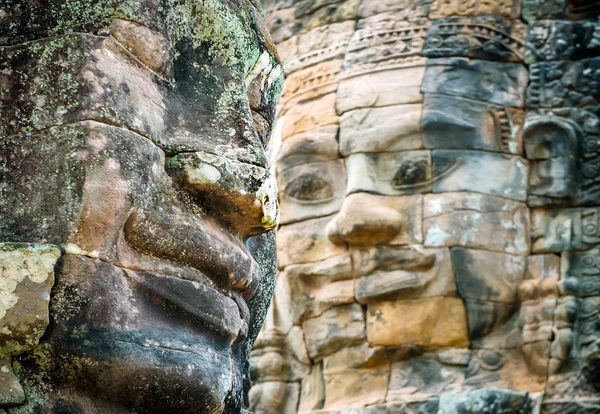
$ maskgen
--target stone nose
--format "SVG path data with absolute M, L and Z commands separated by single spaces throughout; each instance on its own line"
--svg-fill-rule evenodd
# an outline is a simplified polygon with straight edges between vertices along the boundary
M 167 172 L 190 194 L 219 221 L 225 224 L 236 234 L 243 238 L 265 232 L 276 227 L 279 219 L 279 208 L 276 181 L 268 169 L 258 166 L 203 152 L 181 153 L 169 158 L 166 165 Z
M 403 220 L 400 212 L 382 203 L 382 197 L 365 193 L 355 193 L 346 197 L 340 211 L 328 224 L 326 230 L 329 239 L 334 244 L 371 245 L 381 244 L 392 240 L 402 229 Z

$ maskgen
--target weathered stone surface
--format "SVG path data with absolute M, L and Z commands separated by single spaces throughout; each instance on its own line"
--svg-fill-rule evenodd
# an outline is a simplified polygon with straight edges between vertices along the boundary
M 529 219 L 525 204 L 496 197 L 466 193 L 447 193 L 436 195 L 428 195 L 424 196 L 423 229 L 425 246 L 434 247 L 448 246 L 452 247 L 456 246 L 502 252 L 517 255 L 525 255 L 529 253 L 528 226 Z M 499 234 L 504 235 L 500 239 Z
M 54 267 L 61 254 L 60 250 L 57 246 L 40 244 L 10 243 L 0 243 L 0 356 L 4 358 L 21 353 L 34 347 L 44 333 L 49 323 L 49 305 L 50 291 L 54 283 Z
M 422 52 L 423 56 L 435 58 L 452 57 L 465 57 L 479 59 L 495 60 L 505 62 L 522 62 L 524 57 L 526 28 L 519 20 L 509 20 L 495 14 L 491 15 L 471 17 L 449 17 L 445 19 L 435 20 L 429 32 Z M 454 14 L 469 14 L 467 13 L 450 13 Z M 463 5 L 469 3 L 463 1 Z
M 276 168 L 276 172 L 281 171 L 294 166 L 312 162 L 334 160 L 339 158 L 338 148 L 336 138 L 338 130 L 338 125 L 330 125 L 291 136 L 282 142 L 281 147 L 277 153 Z
M 312 129 L 329 125 L 334 125 L 339 123 L 339 118 L 336 113 L 335 105 L 336 99 L 336 95 L 331 93 L 312 101 L 308 101 L 293 107 L 279 120 L 283 124 L 282 139 L 285 139 L 293 135 L 308 131 Z
M 593 81 L 600 69 L 600 58 L 589 58 L 574 62 L 564 61 L 535 63 L 530 66 L 530 81 L 527 90 L 527 106 L 534 108 L 553 108 L 577 106 L 598 105 L 600 94 L 600 85 Z
M 399 346 L 468 346 L 467 323 L 463 302 L 457 298 L 424 298 L 422 299 L 415 299 L 379 302 L 368 305 L 367 316 L 367 337 L 370 345 Z M 399 325 L 396 318 L 401 314 L 404 322 Z
M 350 0 L 346 1 L 342 0 L 333 1 L 329 0 L 322 1 L 306 0 L 302 0 L 295 3 L 295 13 L 296 21 L 300 27 L 300 31 L 306 31 L 316 27 L 355 19 L 360 0 Z
M 542 61 L 577 60 L 597 54 L 597 49 L 600 45 L 594 37 L 594 33 L 599 29 L 591 23 L 585 23 L 562 21 L 539 21 L 530 25 L 529 31 L 527 37 L 527 50 L 525 56 L 525 62 L 529 64 Z
M 516 304 L 510 304 L 472 299 L 465 299 L 465 306 L 468 322 L 469 338 L 473 340 L 483 337 L 506 323 L 517 309 Z
M 322 362 L 313 365 L 311 373 L 303 378 L 301 384 L 301 394 L 298 408 L 298 412 L 304 412 L 323 408 L 325 395 Z
M 344 77 L 344 71 L 339 84 L 336 105 L 337 113 L 342 114 L 351 110 L 370 107 L 378 107 L 401 104 L 413 104 L 422 102 L 420 87 L 425 71 L 424 65 L 394 69 L 378 72 L 374 71 L 366 74 L 355 74 L 351 77 Z M 403 90 L 402 94 L 394 93 L 399 90 Z
M 326 225 L 336 216 L 330 216 L 287 225 L 281 227 L 278 232 L 278 264 L 281 269 L 290 264 L 307 263 L 320 261 L 334 256 L 343 254 L 345 249 L 330 242 L 326 230 Z
M 295 166 L 279 172 L 278 178 L 279 198 L 281 209 L 281 224 L 286 224 L 306 219 L 330 215 L 338 211 L 343 203 L 345 187 L 345 171 L 342 159 L 325 162 L 314 162 Z
M 468 1 L 434 0 L 431 7 L 430 18 L 437 19 L 453 15 L 471 15 L 486 14 L 499 15 L 514 18 L 519 17 L 520 13 L 520 1 L 516 0 L 499 0 L 491 2 L 483 0 Z
M 506 108 L 476 101 L 449 96 L 426 94 L 424 100 L 422 125 L 423 131 L 423 144 L 425 148 L 440 149 L 451 149 L 480 150 L 518 154 L 522 154 L 522 129 L 525 118 L 524 111 L 514 108 Z M 447 111 L 450 106 L 453 111 Z
M 528 73 L 524 66 L 516 63 L 495 63 L 478 60 L 469 61 L 463 58 L 442 58 L 438 59 L 429 59 L 422 86 L 423 93 L 436 93 L 446 95 L 458 96 L 488 102 L 502 106 L 522 108 L 525 103 L 525 87 L 527 83 Z
M 485 389 L 464 392 L 455 394 L 448 394 L 440 396 L 439 409 L 438 414 L 473 414 L 482 412 L 499 413 L 510 411 L 515 414 L 529 414 L 533 408 L 532 403 L 527 393 L 521 393 L 509 390 L 496 389 L 492 388 L 483 388 Z
M 265 382 L 253 386 L 250 390 L 249 396 L 250 400 L 250 407 L 252 413 L 261 414 L 268 414 L 276 412 L 285 413 L 291 413 L 295 412 L 299 398 L 300 386 L 296 383 L 274 382 Z
M 381 348 L 371 348 L 366 343 L 358 346 L 348 347 L 328 357 L 323 360 L 323 372 L 325 383 L 325 409 L 333 409 L 369 405 L 383 402 L 386 396 L 389 374 L 389 364 L 385 350 Z
M 433 180 L 432 176 L 431 151 L 418 150 L 420 151 L 402 151 L 371 153 L 359 153 L 351 154 L 345 159 L 347 176 L 347 193 L 359 191 L 393 196 L 430 191 Z
M 532 252 L 537 253 L 556 252 L 574 250 L 583 250 L 600 244 L 600 235 L 598 211 L 596 208 L 573 208 L 571 209 L 559 209 L 553 210 L 533 209 L 531 214 L 532 242 Z
M 376 15 L 388 12 L 399 11 L 404 11 L 407 17 L 427 17 L 432 0 L 363 0 L 358 11 L 358 15 L 362 18 Z
M 363 310 L 359 304 L 350 304 L 336 307 L 328 310 L 318 317 L 306 320 L 303 324 L 305 335 L 306 344 L 309 355 L 313 361 L 317 361 L 328 355 L 354 344 L 359 344 L 365 340 L 365 322 Z
M 300 132 L 285 136 L 277 169 L 282 189 L 307 173 L 329 182 L 333 169 L 323 167 L 344 161 L 346 183 L 338 176 L 335 183 L 346 190 L 335 197 L 336 209 L 320 196 L 325 185 L 314 186 L 309 203 L 284 207 L 300 217 L 293 230 L 283 224 L 283 242 L 304 253 L 290 257 L 281 274 L 289 281 L 293 323 L 321 336 L 353 307 L 366 313 L 366 331 L 328 349 L 327 341 L 305 337 L 314 349 L 321 346 L 306 382 L 307 401 L 296 411 L 325 414 L 561 412 L 594 411 L 598 401 L 593 373 L 600 335 L 596 324 L 600 291 L 596 206 L 600 204 L 598 86 L 595 80 L 600 38 L 595 20 L 600 16 L 600 1 L 361 0 L 354 18 L 344 12 L 357 4 L 338 0 L 270 1 L 282 20 L 272 22 L 282 40 L 281 51 L 285 59 L 309 33 L 297 34 L 315 23 L 325 34 L 340 18 L 354 21 L 342 49 L 325 49 L 335 36 L 315 37 L 314 61 L 292 73 L 280 117 L 291 115 Z M 319 215 L 326 236 L 303 237 Z M 335 94 L 335 117 L 326 114 L 319 100 Z M 296 24 L 289 17 L 292 11 L 298 16 Z M 377 359 L 383 350 L 388 359 Z M 342 308 L 343 316 L 332 316 Z
M 412 150 L 421 148 L 421 119 L 422 105 L 418 104 L 411 105 L 401 105 L 378 108 L 372 108 L 360 109 L 344 113 L 340 119 L 340 152 L 344 157 L 354 153 Z
M 342 65 L 342 59 L 336 59 L 323 62 L 295 72 L 288 76 L 280 103 L 284 111 L 294 105 L 300 102 L 311 100 L 335 91 L 337 88 Z
M 443 366 L 434 355 L 428 354 L 422 355 L 418 352 L 401 352 L 390 352 L 391 368 L 390 382 L 387 399 L 391 401 L 428 401 L 428 407 L 435 407 L 433 412 L 437 412 L 437 400 L 432 404 L 442 392 L 459 388 L 464 381 L 464 367 L 456 366 Z
M 464 191 L 486 194 L 522 201 L 526 201 L 527 195 L 528 163 L 520 157 L 475 151 L 443 150 L 433 150 L 431 154 L 432 160 L 433 193 Z M 481 179 L 481 175 L 485 170 L 485 178 Z
M 565 17 L 565 9 L 567 1 L 565 0 L 523 0 L 523 16 L 526 21 L 542 20 L 547 19 L 561 19 Z
M 369 250 L 365 249 L 356 250 L 352 252 L 356 275 L 361 277 L 356 280 L 356 298 L 359 303 L 364 303 L 393 298 L 405 298 L 447 296 L 453 296 L 456 292 L 456 284 L 453 273 L 448 249 L 429 249 L 419 246 L 398 248 L 382 247 L 376 247 Z
M 277 223 L 277 198 L 273 179 L 269 185 L 265 148 L 268 142 L 284 74 L 256 2 L 205 1 L 191 5 L 145 1 L 25 1 L 0 4 L 0 151 L 0 360 L 0 410 L 25 412 L 106 413 L 147 412 L 207 413 L 242 412 L 248 353 L 264 319 L 273 286 L 275 267 L 274 237 L 261 234 Z M 19 390 L 10 369 L 14 367 L 24 390 Z M 50 292 L 55 268 L 57 282 Z
M 300 69 L 331 59 L 342 57 L 346 49 L 351 36 L 352 36 L 354 23 L 353 21 L 347 21 L 314 28 L 306 33 L 291 38 L 283 42 L 278 47 L 282 51 L 281 55 L 285 72 L 289 74 Z
M 295 324 L 299 324 L 304 319 L 319 316 L 325 311 L 335 306 L 354 303 L 354 283 L 352 279 L 352 268 L 350 255 L 333 256 L 321 262 L 287 266 L 285 272 L 280 275 L 287 278 L 290 288 L 291 299 L 294 306 L 290 306 L 290 311 Z
M 519 284 L 525 277 L 526 258 L 507 254 L 460 248 L 456 247 L 451 249 L 452 262 L 459 296 L 463 298 L 512 304 L 517 303 L 518 299 L 517 289 Z M 491 273 L 495 276 L 490 277 Z
M 339 245 L 346 243 L 353 245 L 372 245 L 387 242 L 392 245 L 418 244 L 422 242 L 422 196 L 418 195 L 390 197 L 375 195 L 359 192 L 347 196 L 339 213 L 333 217 L 327 225 L 326 231 L 330 241 Z

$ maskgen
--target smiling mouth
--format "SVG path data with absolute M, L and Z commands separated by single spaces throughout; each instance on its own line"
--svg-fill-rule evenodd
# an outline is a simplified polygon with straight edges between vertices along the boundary
M 193 316 L 205 327 L 230 343 L 240 338 L 247 337 L 250 314 L 247 301 L 253 297 L 259 286 L 261 275 L 259 267 L 242 242 L 221 229 L 217 223 L 209 217 L 200 218 L 185 214 L 155 217 L 153 212 L 148 212 L 138 209 L 128 219 L 124 228 L 124 239 L 119 242 L 120 260 L 124 267 L 133 270 L 126 272 L 133 283 L 144 290 Z

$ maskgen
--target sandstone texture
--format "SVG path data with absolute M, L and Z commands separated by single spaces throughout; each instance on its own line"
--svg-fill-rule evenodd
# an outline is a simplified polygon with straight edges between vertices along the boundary
M 265 15 L 283 59 L 287 80 L 277 117 L 280 142 L 271 149 L 279 185 L 282 221 L 278 230 L 279 274 L 273 308 L 279 319 L 269 319 L 260 337 L 269 338 L 269 329 L 287 339 L 269 342 L 282 358 L 301 348 L 308 358 L 292 377 L 281 372 L 278 389 L 261 385 L 274 377 L 255 375 L 251 400 L 271 401 L 270 412 L 325 414 L 509 414 L 600 413 L 598 370 L 600 271 L 600 180 L 600 84 L 600 1 L 584 0 L 263 0 Z M 252 360 L 261 363 L 262 347 L 252 351 Z M 290 325 L 304 334 L 290 337 Z M 291 384 L 300 388 L 292 394 Z
M 0 413 L 179 413 L 238 414 L 248 407 L 259 413 L 266 402 L 249 401 L 249 352 L 263 324 L 275 285 L 276 261 L 275 229 L 280 219 L 277 182 L 266 155 L 284 77 L 283 64 L 270 37 L 259 5 L 255 1 L 45 0 L 0 0 Z M 302 378 L 310 373 L 309 355 L 301 347 L 288 355 L 289 386 L 283 391 L 289 407 L 295 407 Z M 298 108 L 287 131 L 295 136 L 311 129 L 313 121 L 327 127 L 337 120 L 334 95 L 306 119 Z M 265 365 L 255 371 L 270 379 L 260 386 L 265 392 L 278 388 L 279 371 L 268 366 L 269 354 L 265 349 Z M 343 162 L 327 159 L 320 170 L 345 182 Z M 286 335 L 293 344 L 303 342 L 303 331 L 288 319 Z M 291 191 L 302 201 L 305 194 L 303 180 Z M 300 207 L 292 214 L 313 217 Z M 315 20 L 308 18 L 303 27 L 313 28 Z

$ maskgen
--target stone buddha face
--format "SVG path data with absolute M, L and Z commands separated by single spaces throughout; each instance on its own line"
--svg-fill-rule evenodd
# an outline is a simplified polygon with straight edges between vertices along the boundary
M 544 391 L 560 400 L 569 378 L 590 362 L 567 363 L 568 359 L 595 358 L 595 300 L 579 298 L 597 295 L 596 284 L 579 279 L 598 274 L 592 248 L 597 242 L 596 180 L 597 140 L 597 59 L 582 59 L 592 53 L 595 29 L 589 23 L 534 21 L 539 13 L 552 17 L 550 1 L 542 7 L 527 1 L 523 10 L 530 26 L 522 21 L 520 1 L 373 1 L 331 6 L 330 17 L 314 29 L 320 10 L 315 6 L 312 17 L 304 3 L 287 8 L 276 3 L 267 15 L 283 54 L 287 77 L 279 119 L 282 139 L 276 162 L 282 217 L 278 234 L 279 272 L 273 309 L 255 350 L 256 407 L 269 413 L 261 394 L 294 400 L 300 413 L 321 409 L 337 413 L 352 407 L 370 406 L 359 412 L 406 412 L 479 413 L 482 403 L 493 412 L 529 412 L 535 399 L 541 404 Z M 266 365 L 267 355 L 283 351 L 289 364 Z M 550 412 L 561 412 L 564 402 L 546 404 Z M 272 390 L 276 381 L 286 384 L 277 394 Z M 575 1 L 562 12 L 581 7 Z M 295 16 L 294 25 L 285 23 L 289 15 Z
M 278 58 L 253 1 L 159 2 L 120 1 L 70 4 L 49 0 L 13 3 L 0 10 L 0 85 L 0 167 L 2 178 L 0 204 L 0 267 L 11 284 L 0 287 L 11 301 L 0 301 L 0 358 L 10 389 L 0 386 L 1 406 L 24 405 L 33 412 L 240 412 L 247 353 L 261 326 L 272 291 L 275 255 L 273 234 L 265 233 L 276 225 L 279 215 L 275 183 L 264 157 L 283 77 Z M 49 326 L 38 345 L 48 319 L 48 293 L 50 297 Z M 30 315 L 35 307 L 39 321 Z M 56 283 L 49 293 L 53 275 Z

